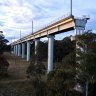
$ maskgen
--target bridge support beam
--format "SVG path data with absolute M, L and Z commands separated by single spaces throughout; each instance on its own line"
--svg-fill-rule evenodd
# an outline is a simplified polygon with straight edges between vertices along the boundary
M 76 36 L 79 35 L 85 34 L 84 33 L 84 32 L 88 18 L 84 18 L 84 19 L 79 20 L 81 19 L 75 19 L 75 32 Z M 74 36 L 72 40 L 76 40 L 76 49 L 78 50 L 78 49 L 84 52 L 86 52 L 86 49 L 81 47 L 79 44 L 80 41 L 75 37 L 74 39 Z M 75 89 L 75 90 L 80 91 L 84 92 L 83 91 L 85 90 L 81 89 L 84 87 L 80 84 L 76 84 Z M 81 57 L 79 53 L 78 52 L 78 51 L 76 51 L 76 58 L 80 58 Z M 81 63 L 83 59 L 81 60 L 76 60 L 77 65 L 78 64 L 82 64 Z M 79 86 L 79 87 L 78 88 L 78 86 Z
M 18 44 L 18 56 L 22 55 L 21 54 L 21 44 Z
M 25 43 L 22 43 L 22 59 L 26 58 L 25 57 Z
M 47 73 L 51 72 L 52 70 L 53 72 L 53 58 L 54 46 L 54 36 L 48 36 L 48 68 Z
M 40 41 L 40 39 L 35 39 L 35 56 L 37 57 L 35 61 L 35 66 L 37 63 L 37 58 L 39 57 L 36 56 L 38 51 L 37 48 L 38 45 Z
M 14 46 L 11 46 L 11 53 L 14 54 Z
M 80 28 L 76 27 L 75 30 L 75 34 L 78 35 L 82 35 L 84 32 L 84 28 Z
M 18 45 L 16 45 L 16 57 L 18 54 Z
M 14 44 L 14 48 L 13 51 L 15 52 L 13 52 L 15 56 L 16 52 L 16 46 Z
M 37 47 L 40 40 L 41 39 L 35 39 L 35 56 L 37 53 Z
M 30 61 L 30 41 L 27 41 L 27 61 Z

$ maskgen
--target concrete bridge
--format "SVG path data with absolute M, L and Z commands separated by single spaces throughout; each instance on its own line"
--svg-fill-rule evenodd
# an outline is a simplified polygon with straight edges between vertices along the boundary
M 13 46 L 13 52 L 15 55 L 22 56 L 22 58 L 25 58 L 25 44 L 27 44 L 27 61 L 30 61 L 30 49 L 31 51 L 30 46 L 31 42 L 33 42 L 34 40 L 35 44 L 35 54 L 37 53 L 36 48 L 38 44 L 40 39 L 44 37 L 47 37 L 48 39 L 48 71 L 47 69 L 48 73 L 53 70 L 53 60 L 54 52 L 53 54 L 54 46 L 54 39 L 55 35 L 61 33 L 70 31 L 74 30 L 76 35 L 79 34 L 85 33 L 84 32 L 87 21 L 90 18 L 76 18 L 72 15 L 70 16 L 68 16 L 57 21 L 47 26 L 46 27 L 41 29 L 34 33 L 24 37 L 12 43 L 11 44 L 12 48 Z

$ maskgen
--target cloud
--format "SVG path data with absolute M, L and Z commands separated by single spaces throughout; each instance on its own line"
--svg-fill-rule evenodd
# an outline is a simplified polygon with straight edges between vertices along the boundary
M 15 37 L 14 36 L 15 34 L 16 39 L 19 39 L 20 31 L 21 29 L 22 33 L 22 36 L 26 35 L 30 33 L 31 33 L 32 21 L 33 19 L 34 25 L 34 31 L 38 30 L 37 29 L 42 27 L 42 26 L 47 24 L 47 23 L 52 21 L 58 17 L 59 17 L 65 14 L 70 13 L 70 0 L 0 0 L 0 30 L 3 30 L 6 37 L 7 38 Z M 90 21 L 88 23 L 86 28 L 87 28 L 95 30 L 96 29 L 95 22 L 94 22 L 96 18 L 95 16 L 96 12 L 96 7 L 94 2 L 96 2 L 96 0 L 77 0 L 73 0 L 73 14 L 77 17 L 84 15 L 90 15 Z

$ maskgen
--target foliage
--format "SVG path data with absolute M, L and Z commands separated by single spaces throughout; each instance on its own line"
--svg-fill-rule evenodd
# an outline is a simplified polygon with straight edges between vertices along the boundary
M 96 86 L 95 81 L 96 83 L 96 34 L 86 32 L 82 35 L 75 36 L 77 41 L 71 41 L 69 37 L 64 38 L 62 41 L 55 41 L 54 54 L 54 60 L 57 62 L 63 62 L 58 65 L 60 66 L 56 66 L 54 70 L 47 75 L 48 76 L 46 84 L 45 83 L 41 78 L 42 75 L 45 74 L 45 67 L 42 61 L 47 59 L 47 50 L 48 52 L 47 45 L 47 41 L 46 44 L 41 42 L 37 47 L 38 52 L 37 53 L 35 56 L 35 60 L 33 60 L 28 68 L 27 73 L 33 77 L 37 78 L 35 80 L 34 78 L 33 84 L 35 89 L 38 94 L 42 94 L 44 95 L 36 95 L 39 96 L 44 96 L 47 91 L 47 96 L 81 96 L 85 95 L 83 94 L 78 91 L 74 90 L 74 86 L 75 87 L 77 83 L 81 83 L 80 84 L 85 86 L 86 82 L 88 81 L 89 86 L 88 90 L 89 95 L 87 96 L 94 96 L 93 92 L 96 92 L 93 90 L 95 90 L 93 86 Z M 76 44 L 76 43 L 81 47 L 75 50 Z M 42 93 L 43 92 L 42 90 L 45 90 L 45 93 Z M 79 57 L 75 55 L 78 54 L 79 54 Z M 40 92 L 41 89 L 41 93 Z
M 45 67 L 43 63 L 38 61 L 36 65 L 34 61 L 32 61 L 27 70 L 28 77 L 36 78 L 37 79 L 41 79 L 41 76 L 45 74 Z
M 65 96 L 69 94 L 70 92 L 70 95 L 72 91 L 73 92 L 74 85 L 75 83 L 76 69 L 75 56 L 74 55 L 76 54 L 73 53 L 71 53 L 63 59 L 62 65 L 58 67 L 52 72 L 48 74 L 47 86 L 49 91 L 48 92 L 49 95 L 47 96 Z M 73 58 L 68 58 L 71 57 Z
M 75 50 L 71 51 L 72 52 L 71 54 L 69 50 L 69 54 L 65 55 L 65 56 L 62 61 L 62 65 L 61 65 L 57 67 L 56 68 L 53 72 L 49 73 L 47 82 L 48 84 L 47 86 L 49 91 L 48 92 L 49 95 L 47 96 L 74 96 L 78 94 L 78 95 L 82 96 L 85 95 L 79 92 L 80 91 L 75 91 L 74 88 L 75 87 L 77 83 L 79 83 L 84 86 L 84 84 L 86 84 L 87 80 L 89 85 L 91 85 L 87 87 L 89 87 L 88 90 L 89 95 L 87 96 L 93 96 L 95 95 L 91 92 L 94 92 L 94 87 L 91 87 L 95 85 L 96 77 L 96 35 L 92 33 L 86 33 L 82 35 L 78 35 L 76 38 L 78 44 L 80 48 Z M 76 54 L 79 54 L 79 57 L 76 57 Z M 70 45 L 74 47 L 74 46 L 69 43 L 69 47 Z
M 34 57 L 36 58 L 32 60 L 27 70 L 28 78 L 29 76 L 32 80 L 33 85 L 35 89 L 36 96 L 46 96 L 46 86 L 45 88 L 46 84 L 44 81 L 43 82 L 41 76 L 45 74 L 45 66 L 42 62 L 42 59 L 40 59 L 44 56 L 42 55 L 38 55 L 42 53 L 38 53 L 42 51 L 38 50 L 43 47 L 41 46 L 40 45 L 40 44 L 39 44 L 36 49 L 37 51 L 37 52 Z M 44 43 L 40 43 L 42 44 Z
M 0 78 L 8 76 L 8 72 L 7 71 L 9 64 L 3 56 L 0 56 Z
M 1 54 L 5 51 L 7 46 L 6 43 L 8 43 L 8 40 L 6 39 L 5 38 L 2 31 L 0 31 L 0 54 Z
M 54 47 L 54 61 L 57 62 L 61 62 L 64 57 L 69 54 L 69 53 L 74 51 L 74 45 L 75 43 L 71 41 L 70 37 L 65 37 L 67 38 L 62 39 L 64 40 L 58 41 L 55 40 Z
M 96 77 L 96 34 L 90 33 L 86 33 L 81 36 L 79 37 L 78 38 L 80 42 L 83 46 L 83 48 L 82 46 L 83 52 L 82 50 L 80 56 L 81 60 L 83 60 L 81 64 L 80 65 L 81 71 L 82 69 L 82 74 L 85 75 L 83 74 L 84 72 L 86 76 L 83 77 L 85 77 L 85 81 L 88 80 L 92 81 L 90 80 L 94 79 L 95 81 Z
M 5 38 L 2 31 L 0 31 L 0 78 L 8 76 L 8 72 L 7 71 L 9 64 L 6 60 L 2 55 L 2 53 L 6 50 L 7 46 L 6 43 L 9 41 L 6 39 Z
M 62 40 L 55 40 L 54 43 L 54 61 L 57 62 L 62 62 L 62 59 L 71 52 L 75 51 L 74 50 L 75 45 L 74 47 L 75 42 L 72 42 L 70 39 L 70 37 L 67 37 Z M 38 55 L 40 60 L 42 61 L 46 61 L 48 57 L 48 42 L 43 42 L 39 41 L 39 43 L 37 49 L 39 53 Z M 31 46 L 31 50 L 32 58 L 34 58 L 35 60 L 36 57 L 34 53 L 34 49 L 36 48 L 32 47 L 34 46 L 34 42 L 32 46 Z
M 80 56 L 81 57 L 77 59 L 80 61 L 80 64 L 78 64 L 78 69 L 81 70 L 77 72 L 79 72 L 78 75 L 80 82 L 82 82 L 87 86 L 86 89 L 88 87 L 88 93 L 90 93 L 88 96 L 93 96 L 91 95 L 92 93 L 91 94 L 90 91 L 90 86 L 89 85 L 92 85 L 92 87 L 95 83 L 96 77 L 96 34 L 89 32 L 84 33 L 81 37 L 81 35 L 79 36 L 77 36 L 77 38 L 78 42 L 79 41 L 78 45 L 81 46 L 79 47 L 83 49 L 81 51 L 80 49 L 78 53 Z M 88 85 L 87 84 L 88 81 Z
M 12 82 L 4 83 L 0 83 L 0 96 L 36 96 L 35 90 L 33 86 L 31 81 L 27 81 L 17 82 L 19 81 L 14 82 L 10 81 Z

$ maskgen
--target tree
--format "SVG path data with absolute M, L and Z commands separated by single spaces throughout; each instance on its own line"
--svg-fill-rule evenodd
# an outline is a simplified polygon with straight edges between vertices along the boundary
M 4 77 L 8 76 L 8 72 L 7 71 L 9 64 L 5 58 L 4 58 L 2 54 L 3 54 L 4 51 L 6 51 L 7 47 L 6 43 L 9 41 L 6 39 L 5 38 L 2 31 L 0 31 L 0 78 L 4 76 Z
M 8 40 L 6 39 L 5 38 L 2 31 L 0 31 L 0 54 L 1 54 L 5 51 L 7 46 L 6 43 L 8 43 Z
M 94 86 L 96 79 L 96 34 L 93 33 L 88 31 L 89 32 L 84 33 L 83 35 L 77 36 L 77 40 L 79 41 L 78 44 L 82 50 L 79 50 L 78 53 L 80 56 L 80 58 L 76 58 L 80 61 L 80 64 L 78 64 L 78 69 L 80 70 L 78 74 L 79 80 L 84 83 L 85 86 L 86 84 L 86 89 L 85 87 L 86 91 L 86 96 L 96 96 L 94 95 L 96 94 L 92 95 L 92 93 L 91 93 L 90 92 L 90 88 L 89 84 L 90 85 Z M 94 91 L 94 88 L 91 88 L 91 90 L 93 89 Z M 89 93 L 90 93 L 90 95 L 88 95 Z
M 49 90 L 47 94 L 49 95 L 47 96 L 75 96 L 75 93 L 77 92 L 74 91 L 74 87 L 76 82 L 75 78 L 76 74 L 76 68 L 75 55 L 76 57 L 75 52 L 71 52 L 73 53 L 69 53 L 65 58 L 63 58 L 62 64 L 60 66 L 56 67 L 54 71 L 49 73 L 48 75 L 47 84 L 48 90 Z M 73 91 L 75 92 L 73 93 L 72 93 Z
M 78 82 L 81 86 L 81 88 L 85 88 L 82 90 L 86 89 L 86 96 L 95 96 L 94 90 L 96 83 L 95 84 L 96 80 L 96 34 L 91 33 L 87 32 L 82 35 L 80 35 L 76 36 L 76 43 L 72 43 L 74 44 L 75 44 L 75 48 L 77 43 L 78 47 L 79 46 L 78 50 L 77 47 L 75 52 L 75 50 L 73 50 L 71 54 L 69 51 L 69 54 L 65 55 L 65 56 L 62 61 L 62 64 L 60 66 L 56 67 L 56 68 L 53 72 L 49 73 L 48 79 L 48 83 L 47 87 L 48 85 L 48 90 L 49 96 L 74 96 L 78 94 L 78 96 L 80 95 L 81 96 L 85 95 L 80 92 L 78 91 L 80 90 L 75 91 L 74 89 L 76 85 L 77 86 Z M 69 44 L 70 47 L 70 45 L 74 47 L 71 43 L 67 43 Z M 82 86 L 85 86 L 86 84 L 86 88 Z M 77 55 L 78 53 L 78 57 Z
M 59 40 L 55 40 L 54 45 L 54 61 L 57 62 L 62 62 L 62 59 L 71 52 L 75 51 L 74 50 L 74 45 L 73 47 L 74 43 L 74 42 L 71 41 L 70 37 L 67 37 L 62 40 L 57 41 Z
M 43 42 L 39 42 L 38 46 L 36 48 L 37 53 L 35 54 L 34 55 L 34 59 L 32 59 L 32 61 L 29 67 L 28 68 L 27 73 L 28 73 L 31 75 L 35 76 L 36 79 L 41 79 L 41 75 L 44 75 L 45 73 L 45 66 L 43 62 L 41 61 L 45 59 L 41 59 L 44 57 L 45 58 L 44 56 L 46 56 L 46 46 L 45 48 L 44 43 Z M 44 47 L 45 49 L 45 54 L 42 55 L 42 51 L 44 54 L 43 50 L 44 52 Z M 30 74 L 30 73 L 31 73 L 32 74 Z
M 45 66 L 43 62 L 42 63 L 42 59 L 43 55 L 40 55 L 39 51 L 40 53 L 42 51 L 42 44 L 44 43 L 40 43 L 39 45 L 38 43 L 37 49 L 36 47 L 37 53 L 33 55 L 36 55 L 34 57 L 36 58 L 32 59 L 32 61 L 29 66 L 27 70 L 28 78 L 29 76 L 32 80 L 32 82 L 36 92 L 36 96 L 46 96 L 45 93 L 46 95 L 46 90 L 45 86 L 46 86 L 45 82 L 43 81 L 41 76 L 45 74 L 46 70 L 45 72 Z M 40 50 L 41 48 L 41 51 Z

